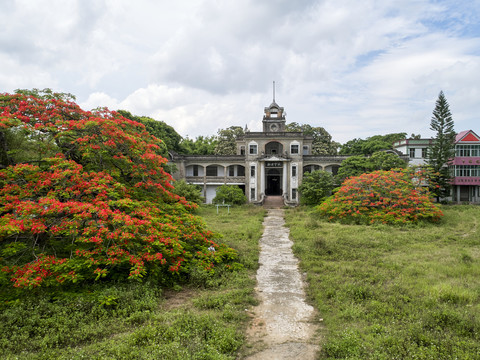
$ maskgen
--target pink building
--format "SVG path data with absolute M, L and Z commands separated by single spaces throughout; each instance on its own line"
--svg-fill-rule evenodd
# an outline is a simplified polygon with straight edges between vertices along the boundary
M 480 203 L 480 137 L 470 129 L 457 134 L 455 141 L 455 156 L 449 164 L 453 175 L 452 186 L 453 184 L 450 200 L 459 203 L 465 202 L 476 203 Z M 393 147 L 398 151 L 409 156 L 409 163 L 412 165 L 426 165 L 428 160 L 427 156 L 428 149 L 432 144 L 435 139 L 406 139 L 394 143 Z
M 455 156 L 450 165 L 452 169 L 453 181 L 452 200 L 456 202 L 467 202 L 480 203 L 480 137 L 471 130 L 461 132 L 456 136 L 455 145 Z

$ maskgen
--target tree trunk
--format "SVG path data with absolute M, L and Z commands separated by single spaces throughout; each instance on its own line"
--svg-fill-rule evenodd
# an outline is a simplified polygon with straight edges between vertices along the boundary
M 6 138 L 5 133 L 4 131 L 0 131 L 0 168 L 5 168 L 9 166 L 14 164 L 13 160 L 8 154 L 8 146 Z

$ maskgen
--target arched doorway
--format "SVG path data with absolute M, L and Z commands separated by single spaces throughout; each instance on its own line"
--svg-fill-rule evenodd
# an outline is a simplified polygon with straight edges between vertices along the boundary
M 266 189 L 265 194 L 268 196 L 277 196 L 282 195 L 282 171 L 281 169 L 273 168 L 267 168 L 266 171 Z

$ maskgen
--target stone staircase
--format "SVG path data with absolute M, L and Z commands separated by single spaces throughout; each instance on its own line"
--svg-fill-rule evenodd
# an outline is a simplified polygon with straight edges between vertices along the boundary
M 266 196 L 263 204 L 264 208 L 282 208 L 284 205 L 283 197 L 281 196 Z

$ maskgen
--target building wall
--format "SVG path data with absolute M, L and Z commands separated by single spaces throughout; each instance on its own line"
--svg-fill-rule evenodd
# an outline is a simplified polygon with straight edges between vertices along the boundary
M 406 140 L 401 140 L 394 143 L 393 146 L 394 149 L 409 157 L 409 164 L 411 165 L 418 166 L 427 164 L 428 159 L 427 152 L 428 148 L 431 146 L 433 139 L 404 139 Z
M 456 202 L 463 202 L 480 203 L 480 139 L 473 131 L 468 130 L 458 133 L 455 144 L 455 156 L 449 164 L 452 174 L 452 190 L 451 197 L 447 199 Z M 432 145 L 434 139 L 406 139 L 394 143 L 394 148 L 403 154 L 409 156 L 409 165 L 426 165 L 428 160 L 427 151 L 428 147 Z
M 480 203 L 480 139 L 473 131 L 470 130 L 459 133 L 456 138 L 455 151 L 455 157 L 450 164 L 453 176 L 453 200 L 459 203 L 463 202 Z

